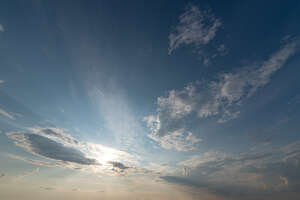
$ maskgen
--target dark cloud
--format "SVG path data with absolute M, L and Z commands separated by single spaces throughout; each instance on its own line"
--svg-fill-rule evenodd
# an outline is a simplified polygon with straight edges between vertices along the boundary
M 12 133 L 14 134 L 8 134 L 8 136 L 16 141 L 18 146 L 20 146 L 24 148 L 30 152 L 36 155 L 38 155 L 55 160 L 66 162 L 70 162 L 85 165 L 93 165 L 98 164 L 96 160 L 87 157 L 80 151 L 74 148 L 66 146 L 62 144 L 43 136 L 35 134 L 34 134 Z
M 112 166 L 111 170 L 115 173 L 119 175 L 123 176 L 127 175 L 128 171 L 127 170 L 132 168 L 130 167 L 129 167 L 124 164 L 120 162 L 114 161 L 109 161 L 108 163 Z
M 120 162 L 110 161 L 109 163 L 115 168 L 122 169 L 120 170 L 125 170 L 129 168 L 131 168 L 127 166 Z
M 5 175 L 3 172 L 1 175 L 0 173 L 0 178 L 4 177 Z
M 57 160 L 65 161 L 70 162 L 86 165 L 96 164 L 97 163 L 95 159 L 91 159 L 86 157 L 85 156 L 82 152 L 73 148 L 64 146 L 65 145 L 56 142 L 52 140 L 45 137 L 34 134 L 28 134 L 25 136 L 30 144 L 33 151 L 34 152 L 40 155 Z

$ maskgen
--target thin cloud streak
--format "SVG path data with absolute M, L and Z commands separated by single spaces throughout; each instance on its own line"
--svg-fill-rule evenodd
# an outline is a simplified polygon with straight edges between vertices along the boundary
M 2 109 L 0 109 L 0 115 L 1 115 L 9 119 L 14 120 L 15 120 L 15 117 L 9 113 Z

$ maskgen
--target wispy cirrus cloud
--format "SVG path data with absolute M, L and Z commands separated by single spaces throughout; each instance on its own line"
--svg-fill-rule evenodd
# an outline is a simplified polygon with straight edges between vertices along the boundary
M 133 112 L 128 100 L 125 96 L 124 91 L 117 86 L 113 83 L 107 85 L 108 88 L 102 87 L 98 89 L 98 85 L 104 85 L 107 83 L 97 84 L 97 88 L 92 82 L 91 85 L 88 89 L 90 98 L 94 102 L 96 106 L 99 110 L 99 113 L 104 120 L 104 124 L 105 128 L 109 131 L 114 138 L 116 143 L 129 151 L 140 151 L 144 148 L 139 144 L 142 143 L 140 135 L 144 134 L 144 130 L 139 121 Z M 105 80 L 105 76 L 103 79 Z
M 38 160 L 27 158 L 20 156 L 12 154 L 8 154 L 10 153 L 4 155 L 8 157 L 9 158 L 10 158 L 26 162 L 27 163 L 38 166 L 54 167 L 58 167 L 61 166 L 58 161 L 58 163 L 49 162 Z
M 23 180 L 25 178 L 36 174 L 39 173 L 40 169 L 41 168 L 36 168 L 32 170 L 27 172 L 24 172 L 20 174 L 15 177 L 14 176 L 13 182 L 15 182 Z
M 183 90 L 171 90 L 166 97 L 157 97 L 157 113 L 144 118 L 151 132 L 149 137 L 157 141 L 159 141 L 162 147 L 169 147 L 165 143 L 166 137 L 171 138 L 177 132 L 190 133 L 186 124 L 188 117 L 192 117 L 194 113 L 199 119 L 213 116 L 217 117 L 217 122 L 222 123 L 231 120 L 239 116 L 240 113 L 239 108 L 242 102 L 253 95 L 259 88 L 261 88 L 270 82 L 272 75 L 286 64 L 287 60 L 296 53 L 299 47 L 299 39 L 296 38 L 282 45 L 280 49 L 271 55 L 267 60 L 248 66 L 240 68 L 231 72 L 218 74 L 216 80 L 210 81 L 200 81 L 188 84 Z
M 184 44 L 186 45 L 191 44 L 195 45 L 197 47 L 208 44 L 215 36 L 218 29 L 221 25 L 221 21 L 212 14 L 210 10 L 201 11 L 199 7 L 190 4 L 186 8 L 184 13 L 180 15 L 179 19 L 179 23 L 176 27 L 174 32 L 170 33 L 169 38 L 170 45 L 169 48 L 169 55 L 176 49 L 180 46 Z
M 204 64 L 208 64 L 210 58 L 215 57 L 219 54 L 224 54 L 226 48 L 224 44 L 220 45 L 216 52 L 213 56 L 209 56 L 201 49 L 210 43 L 215 37 L 219 29 L 222 25 L 221 20 L 212 13 L 210 9 L 205 10 L 201 10 L 197 5 L 190 4 L 185 7 L 185 12 L 179 16 L 179 22 L 175 29 L 169 35 L 169 46 L 168 53 L 170 54 L 179 47 L 183 45 L 193 45 L 196 49 L 200 56 L 202 57 Z
M 11 114 L 2 109 L 0 109 L 0 115 L 1 115 L 12 120 L 15 120 L 15 117 Z

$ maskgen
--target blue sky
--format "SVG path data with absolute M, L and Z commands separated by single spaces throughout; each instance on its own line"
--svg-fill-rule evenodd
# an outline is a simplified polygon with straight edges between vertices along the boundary
M 155 1 L 36 1 L 10 1 L 0 3 L 0 166 L 0 199 L 32 199 L 36 198 L 51 199 L 116 199 L 246 199 L 298 199 L 300 182 L 299 166 L 300 156 L 299 118 L 300 114 L 300 84 L 299 80 L 300 44 L 300 3 L 296 1 L 247 1 Z

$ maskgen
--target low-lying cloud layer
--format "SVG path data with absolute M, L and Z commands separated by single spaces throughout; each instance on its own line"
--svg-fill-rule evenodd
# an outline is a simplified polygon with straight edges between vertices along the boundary
M 196 155 L 187 160 L 178 163 L 178 165 L 183 167 L 183 174 L 175 176 L 162 176 L 161 178 L 167 182 L 199 188 L 205 188 L 212 192 L 225 196 L 240 196 L 255 194 L 269 194 L 273 192 L 290 191 L 296 191 L 300 189 L 299 174 L 298 172 L 300 169 L 299 163 L 300 159 L 300 143 L 298 140 L 297 142 L 287 145 L 277 150 L 261 152 L 257 152 L 241 153 L 237 155 L 226 154 L 221 152 L 207 152 L 202 155 Z

